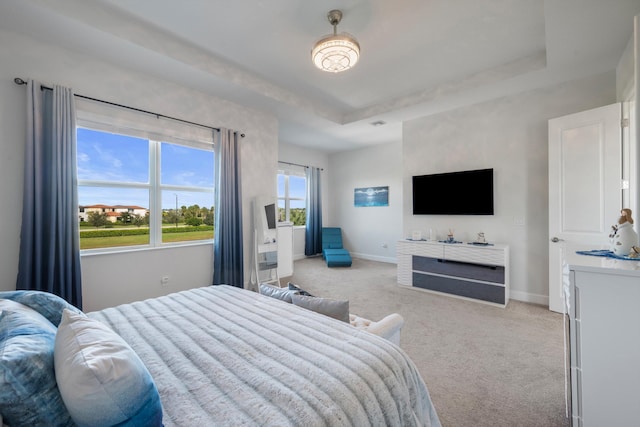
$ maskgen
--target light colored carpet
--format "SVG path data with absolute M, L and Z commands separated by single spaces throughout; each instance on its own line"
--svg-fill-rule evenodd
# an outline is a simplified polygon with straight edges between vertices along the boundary
M 400 345 L 416 364 L 427 385 L 443 427 L 485 426 L 569 426 L 565 416 L 564 383 L 563 316 L 544 307 L 511 300 L 505 309 L 484 304 L 397 286 L 395 265 L 358 259 L 354 259 L 351 268 L 328 268 L 320 256 L 296 261 L 293 276 L 282 280 L 284 285 L 289 280 L 317 296 L 350 300 L 350 312 L 375 321 L 394 311 L 405 318 Z

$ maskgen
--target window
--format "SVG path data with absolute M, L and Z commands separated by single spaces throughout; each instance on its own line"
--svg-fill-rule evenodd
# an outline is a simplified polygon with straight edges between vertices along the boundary
M 302 226 L 306 225 L 306 178 L 303 172 L 288 170 L 280 170 L 277 175 L 278 203 L 279 222 L 292 222 L 294 226 Z
M 83 122 L 79 120 L 77 131 L 77 151 L 80 240 L 81 249 L 91 249 L 138 246 L 154 246 L 213 239 L 214 191 L 214 158 L 213 145 L 184 142 L 164 141 L 160 138 L 139 137 L 146 132 L 130 132 L 102 123 L 98 126 L 82 126 Z

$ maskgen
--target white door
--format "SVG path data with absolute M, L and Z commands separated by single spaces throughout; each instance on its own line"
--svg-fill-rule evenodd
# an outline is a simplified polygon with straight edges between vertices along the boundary
M 621 166 L 622 162 L 621 104 L 612 105 L 549 120 L 549 310 L 564 312 L 562 290 L 563 252 L 578 248 L 607 249 L 611 225 L 617 222 L 622 206 Z

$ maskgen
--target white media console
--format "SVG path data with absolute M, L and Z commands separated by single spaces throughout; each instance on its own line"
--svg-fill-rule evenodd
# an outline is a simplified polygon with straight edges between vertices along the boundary
M 399 284 L 420 289 L 497 305 L 505 307 L 509 300 L 509 246 L 500 244 L 490 245 L 476 245 L 464 243 L 447 243 L 430 241 L 399 240 L 397 244 L 397 267 Z

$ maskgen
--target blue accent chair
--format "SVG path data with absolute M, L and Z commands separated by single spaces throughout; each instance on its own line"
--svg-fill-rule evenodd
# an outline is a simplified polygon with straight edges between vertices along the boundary
M 352 264 L 352 259 L 349 252 L 343 247 L 341 227 L 323 227 L 322 232 L 322 254 L 323 258 L 326 262 L 328 267 L 336 267 L 340 266 L 345 267 L 350 267 Z

